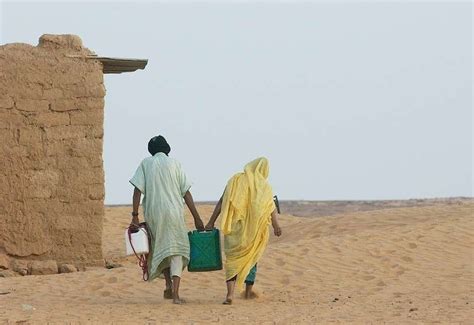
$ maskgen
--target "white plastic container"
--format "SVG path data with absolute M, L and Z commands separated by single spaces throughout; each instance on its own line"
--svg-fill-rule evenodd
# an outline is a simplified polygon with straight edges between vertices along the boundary
M 126 254 L 127 255 L 133 255 L 138 254 L 136 255 L 147 254 L 149 251 L 149 244 L 147 232 L 145 228 L 140 227 L 138 231 L 130 234 L 130 240 L 129 237 L 129 231 L 128 227 L 125 231 Z

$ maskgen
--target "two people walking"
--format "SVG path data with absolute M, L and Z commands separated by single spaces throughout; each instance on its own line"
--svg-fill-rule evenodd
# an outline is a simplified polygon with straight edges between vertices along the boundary
M 148 147 L 151 157 L 145 158 L 140 164 L 130 182 L 134 186 L 132 219 L 131 226 L 138 225 L 139 221 L 138 212 L 141 196 L 145 220 L 151 232 L 152 241 L 148 258 L 148 267 L 149 281 L 159 277 L 165 279 L 164 299 L 173 299 L 174 304 L 180 304 L 185 301 L 178 296 L 182 272 L 188 263 L 190 250 L 184 216 L 184 203 L 187 205 L 193 217 L 196 230 L 213 229 L 216 221 L 221 215 L 221 230 L 224 235 L 225 269 L 226 273 L 227 293 L 224 304 L 232 304 L 235 285 L 239 288 L 246 284 L 245 298 L 251 298 L 255 295 L 252 290 L 255 280 L 257 265 L 266 247 L 269 237 L 269 225 L 273 225 L 274 235 L 281 236 L 281 229 L 278 223 L 272 190 L 268 182 L 269 164 L 267 158 L 258 158 L 246 165 L 244 171 L 233 176 L 228 182 L 223 194 L 218 202 L 210 219 L 205 227 L 195 205 L 190 189 L 191 185 L 178 161 L 168 156 L 171 149 L 164 136 L 156 136 L 149 141 Z

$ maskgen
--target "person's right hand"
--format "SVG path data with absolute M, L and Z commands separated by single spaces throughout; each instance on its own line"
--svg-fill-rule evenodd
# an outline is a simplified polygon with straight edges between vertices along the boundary
M 204 230 L 204 225 L 201 219 L 196 219 L 195 222 L 195 226 L 197 230 L 202 231 Z
M 130 230 L 133 232 L 134 232 L 138 231 L 139 227 L 139 222 L 138 215 L 137 217 L 133 217 L 131 222 L 129 226 Z

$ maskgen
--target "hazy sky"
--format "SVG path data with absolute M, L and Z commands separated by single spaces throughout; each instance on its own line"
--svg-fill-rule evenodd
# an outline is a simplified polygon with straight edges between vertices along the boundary
M 2 1 L 0 43 L 23 42 L 36 45 L 43 33 L 78 34 L 86 46 L 103 56 L 146 58 L 150 60 L 145 70 L 121 75 L 105 75 L 106 88 L 104 158 L 106 177 L 106 204 L 130 203 L 132 189 L 128 182 L 140 161 L 148 155 L 147 142 L 153 135 L 164 134 L 172 148 L 171 155 L 179 160 L 194 183 L 192 192 L 197 200 L 217 200 L 228 178 L 250 160 L 263 155 L 270 159 L 272 186 L 281 199 L 379 199 L 460 196 L 473 196 L 472 112 L 472 5 L 469 1 L 456 3 L 364 2 L 182 2 L 99 2 L 75 3 Z

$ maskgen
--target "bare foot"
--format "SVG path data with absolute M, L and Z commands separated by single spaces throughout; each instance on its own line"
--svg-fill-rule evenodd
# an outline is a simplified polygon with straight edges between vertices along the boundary
M 225 305 L 232 305 L 232 299 L 226 298 L 226 300 L 222 303 Z
M 242 292 L 241 296 L 243 297 L 241 298 L 248 299 L 257 299 L 259 296 L 257 292 L 256 294 L 256 292 L 252 290 L 253 291 L 246 291 Z
M 179 304 L 177 305 L 185 304 L 186 302 L 184 299 L 176 298 L 173 299 L 173 304 Z
M 169 289 L 165 289 L 163 295 L 164 299 L 173 299 L 172 290 L 170 287 Z

